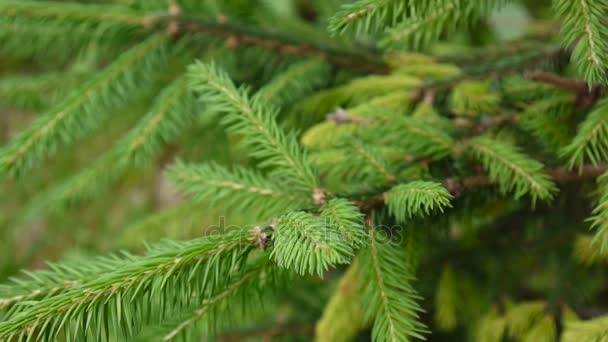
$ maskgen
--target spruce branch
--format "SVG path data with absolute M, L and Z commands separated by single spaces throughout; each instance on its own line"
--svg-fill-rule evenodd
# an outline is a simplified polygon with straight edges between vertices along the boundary
M 388 73 L 388 67 L 381 57 L 374 52 L 349 49 L 338 46 L 329 45 L 312 41 L 304 41 L 297 38 L 275 32 L 262 31 L 253 27 L 247 27 L 235 23 L 218 21 L 212 21 L 194 17 L 180 16 L 179 21 L 180 31 L 225 39 L 230 46 L 252 46 L 275 52 L 279 54 L 306 57 L 315 57 L 335 65 L 360 71 L 376 73 Z M 169 20 L 171 17 L 159 17 L 159 20 Z
M 280 267 L 293 270 L 300 275 L 313 274 L 322 277 L 324 272 L 330 268 L 339 264 L 348 264 L 353 254 L 353 250 L 345 238 L 336 227 L 328 225 L 321 219 L 305 212 L 294 212 L 285 214 L 276 221 L 276 228 L 272 236 L 273 245 L 271 256 Z
M 113 270 L 127 262 L 131 261 L 134 257 L 126 253 L 119 256 L 99 257 L 92 260 L 87 260 L 86 264 L 74 263 L 48 263 L 48 270 L 44 270 L 32 272 L 28 271 L 23 271 L 21 276 L 11 278 L 9 283 L 0 286 L 0 312 L 7 311 L 3 318 L 5 320 L 18 314 L 28 309 L 35 301 L 50 297 L 67 291 L 106 272 Z
M 192 120 L 196 114 L 196 101 L 193 95 L 189 90 L 189 83 L 186 77 L 181 77 L 161 91 L 150 110 L 123 138 L 119 140 L 90 166 L 36 196 L 31 202 L 24 216 L 26 221 L 47 209 L 56 210 L 63 210 L 74 203 L 91 198 L 106 190 L 126 173 L 130 167 L 144 165 L 157 156 L 164 146 L 176 139 Z
M 258 210 L 260 216 L 267 216 L 271 214 L 279 214 L 287 210 L 304 207 L 308 203 L 292 193 L 287 186 L 283 186 L 257 172 L 242 168 L 236 168 L 231 171 L 213 162 L 197 165 L 189 165 L 178 161 L 169 167 L 168 176 L 175 184 L 177 188 L 193 196 L 196 200 L 214 203 L 219 202 L 225 206 L 242 210 Z
M 372 33 L 382 30 L 387 26 L 392 26 L 407 16 L 410 11 L 416 11 L 416 6 L 409 1 L 387 0 L 360 0 L 353 3 L 343 5 L 342 10 L 334 15 L 330 20 L 329 31 L 335 34 L 343 34 L 349 30 L 353 30 L 357 33 L 369 32 Z
M 52 72 L 34 76 L 9 77 L 3 78 L 0 82 L 0 104 L 22 110 L 27 110 L 36 111 L 47 108 L 56 102 L 62 95 L 83 83 L 90 75 L 81 71 L 70 71 L 60 73 Z
M 250 155 L 261 160 L 260 167 L 273 167 L 272 175 L 280 179 L 289 179 L 294 184 L 294 190 L 312 195 L 318 187 L 317 176 L 307 161 L 307 157 L 298 144 L 296 138 L 293 134 L 285 134 L 276 122 L 277 110 L 269 106 L 258 96 L 250 97 L 244 88 L 237 89 L 225 73 L 214 66 L 198 63 L 190 66 L 190 74 L 193 88 L 208 106 L 208 110 L 226 115 L 222 118 L 222 123 L 230 132 L 243 136 L 242 146 L 247 149 Z
M 479 136 L 468 141 L 467 144 L 473 156 L 478 159 L 489 173 L 490 178 L 499 185 L 500 191 L 504 193 L 513 191 L 515 198 L 530 194 L 534 203 L 536 199 L 547 200 L 551 199 L 557 189 L 547 175 L 543 173 L 543 165 L 537 161 L 532 159 L 521 153 L 517 147 L 509 142 L 496 140 L 485 136 Z
M 353 249 L 358 249 L 367 245 L 367 236 L 363 222 L 364 216 L 352 202 L 342 198 L 333 198 L 320 209 L 320 218 L 324 220 L 332 229 L 337 229 Z
M 144 42 L 122 55 L 106 69 L 68 97 L 55 108 L 35 120 L 31 127 L 24 131 L 9 144 L 0 150 L 0 175 L 7 174 L 20 175 L 30 170 L 37 161 L 43 157 L 55 153 L 58 148 L 72 143 L 85 134 L 97 128 L 110 111 L 132 99 L 140 83 L 145 80 L 150 81 L 155 77 L 164 60 L 163 55 L 163 47 L 166 41 L 164 37 L 158 36 L 153 36 Z
M 608 12 L 608 2 L 605 0 L 578 0 L 574 1 L 564 0 L 555 0 L 554 3 L 556 14 L 563 19 L 563 24 L 561 33 L 565 46 L 575 46 L 572 54 L 572 58 L 580 73 L 587 81 L 590 86 L 597 83 L 601 83 L 606 84 L 608 77 L 606 66 L 608 59 L 608 29 L 605 24 L 604 20 Z
M 451 208 L 450 200 L 452 197 L 447 189 L 438 183 L 425 181 L 415 181 L 399 185 L 394 187 L 386 193 L 386 198 L 385 202 L 391 215 L 395 216 L 398 222 L 406 222 L 416 216 L 429 215 L 433 211 L 438 210 L 443 212 L 444 208 Z
M 562 156 L 568 157 L 568 165 L 570 168 L 581 167 L 586 159 L 593 164 L 597 164 L 608 159 L 608 99 L 604 99 L 597 104 L 587 116 L 583 122 L 579 126 L 577 134 L 571 142 L 562 151 Z
M 255 300 L 252 298 L 259 296 L 262 286 L 273 286 L 273 282 L 276 281 L 276 270 L 271 267 L 267 256 L 261 256 L 262 261 L 258 260 L 247 266 L 243 271 L 228 282 L 228 285 L 220 289 L 214 294 L 208 298 L 203 299 L 201 303 L 194 305 L 194 309 L 187 310 L 185 315 L 179 315 L 179 319 L 174 319 L 164 325 L 171 328 L 165 332 L 162 341 L 170 341 L 177 340 L 181 337 L 203 334 L 205 332 L 213 332 L 215 326 L 221 323 L 218 321 L 224 318 L 229 319 L 229 315 L 234 311 L 242 311 L 247 305 L 253 310 Z M 260 308 L 255 307 L 256 311 Z
M 248 231 L 237 230 L 218 236 L 205 237 L 185 242 L 169 242 L 152 247 L 146 255 L 132 259 L 113 270 L 100 275 L 57 295 L 46 298 L 34 303 L 26 310 L 0 323 L 0 338 L 8 340 L 34 338 L 53 340 L 63 335 L 67 339 L 81 339 L 93 335 L 99 340 L 113 340 L 134 335 L 143 323 L 157 321 L 175 309 L 185 306 L 195 298 L 199 298 L 224 286 L 231 273 L 238 273 L 253 247 Z M 152 310 L 155 306 L 164 310 Z
M 413 271 L 409 264 L 412 260 L 414 251 L 410 250 L 404 250 L 404 246 L 400 246 L 394 241 L 383 239 L 381 240 L 375 228 L 368 226 L 369 236 L 369 247 L 363 250 L 359 257 L 360 265 L 362 290 L 361 294 L 365 316 L 367 320 L 373 320 L 372 337 L 373 341 L 409 341 L 415 339 L 424 339 L 424 334 L 429 333 L 426 327 L 419 319 L 419 314 L 423 311 L 418 303 L 420 297 L 412 286 L 414 280 Z

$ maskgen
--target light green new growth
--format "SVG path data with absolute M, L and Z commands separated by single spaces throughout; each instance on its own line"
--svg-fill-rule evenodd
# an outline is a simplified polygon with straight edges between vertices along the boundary
M 338 230 L 345 239 L 355 250 L 366 246 L 368 242 L 367 232 L 364 226 L 364 216 L 352 202 L 342 198 L 334 198 L 321 208 L 320 217 L 327 225 L 333 229 Z
M 416 216 L 430 215 L 433 211 L 438 210 L 443 212 L 444 208 L 451 207 L 450 201 L 453 196 L 440 184 L 435 182 L 423 181 L 413 181 L 408 183 L 395 186 L 386 193 L 386 203 L 391 214 L 396 218 L 398 222 L 406 222 Z
M 537 199 L 546 200 L 550 200 L 557 189 L 548 176 L 543 173 L 543 165 L 539 162 L 521 153 L 518 147 L 508 142 L 495 139 L 485 136 L 480 136 L 470 140 L 467 144 L 471 152 L 482 164 L 489 174 L 490 178 L 498 184 L 501 192 L 505 193 L 509 192 L 513 192 L 515 198 L 519 198 L 525 195 L 530 195 L 534 204 Z

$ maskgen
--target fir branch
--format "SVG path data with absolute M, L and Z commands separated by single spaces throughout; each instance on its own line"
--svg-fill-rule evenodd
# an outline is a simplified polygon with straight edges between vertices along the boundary
M 562 156 L 569 157 L 568 165 L 570 168 L 581 167 L 584 163 L 586 159 L 595 165 L 603 161 L 608 160 L 608 99 L 604 99 L 597 104 L 580 125 L 577 133 L 573 140 L 562 151 Z
M 532 196 L 533 203 L 538 199 L 545 200 L 551 199 L 556 190 L 555 185 L 550 180 L 547 175 L 543 173 L 543 165 L 537 161 L 532 159 L 521 153 L 517 147 L 505 141 L 501 141 L 490 138 L 486 136 L 481 136 L 470 140 L 467 144 L 471 152 L 482 164 L 489 173 L 490 179 L 498 184 L 500 191 L 504 193 L 514 191 L 515 199 L 527 194 Z
M 208 110 L 218 113 L 226 114 L 221 123 L 226 126 L 230 132 L 243 136 L 242 145 L 249 150 L 251 156 L 261 159 L 260 167 L 274 167 L 272 174 L 280 179 L 288 179 L 293 182 L 294 188 L 297 192 L 312 194 L 319 185 L 315 173 L 309 166 L 306 155 L 301 149 L 293 134 L 285 134 L 279 127 L 275 120 L 277 114 L 276 110 L 267 106 L 261 98 L 257 96 L 250 98 L 244 88 L 237 89 L 225 73 L 219 70 L 215 66 L 198 63 L 189 68 L 194 90 L 201 95 L 202 100 L 208 105 Z
M 451 207 L 450 200 L 452 196 L 441 184 L 433 182 L 423 181 L 415 181 L 403 184 L 394 187 L 386 193 L 386 198 L 385 202 L 391 214 L 396 218 L 398 222 L 406 222 L 416 216 L 430 215 L 432 211 L 438 210 L 442 212 L 445 208 Z
M 580 73 L 587 81 L 590 86 L 596 83 L 604 83 L 608 82 L 608 76 L 606 68 L 608 61 L 608 30 L 604 21 L 608 12 L 608 1 L 604 0 L 578 0 L 574 1 L 564 0 L 554 0 L 556 14 L 564 19 L 561 34 L 565 45 L 574 47 L 572 54 L 572 58 Z
M 185 242 L 169 242 L 151 248 L 147 255 L 135 258 L 113 270 L 55 296 L 40 300 L 21 313 L 0 323 L 0 338 L 8 340 L 30 338 L 36 333 L 36 338 L 54 340 L 62 334 L 67 339 L 81 339 L 93 335 L 98 340 L 114 340 L 123 336 L 132 336 L 143 323 L 159 320 L 174 308 L 183 307 L 195 298 L 214 292 L 216 288 L 224 286 L 231 273 L 238 272 L 252 248 L 250 232 L 238 230 L 220 236 L 202 238 Z M 156 307 L 164 310 L 150 310 Z
M 132 99 L 136 90 L 144 80 L 152 80 L 156 75 L 163 61 L 162 54 L 165 38 L 160 36 L 153 36 L 143 43 L 125 53 L 106 69 L 61 103 L 53 110 L 39 117 L 30 128 L 24 131 L 7 146 L 0 150 L 0 175 L 8 173 L 15 175 L 20 175 L 32 168 L 36 161 L 55 152 L 61 146 L 69 145 L 80 137 L 96 128 L 112 109 Z M 115 91 L 120 88 L 120 92 Z
M 274 245 L 271 256 L 280 267 L 293 270 L 300 275 L 309 274 L 315 274 L 322 278 L 324 272 L 337 265 L 349 263 L 353 250 L 337 228 L 327 225 L 320 219 L 308 213 L 302 212 L 293 212 L 280 217 L 276 223 L 276 229 L 272 236 Z
M 369 225 L 370 246 L 362 252 L 360 256 L 362 293 L 361 294 L 365 316 L 367 320 L 373 320 L 372 337 L 373 341 L 409 341 L 413 339 L 424 339 L 424 334 L 428 333 L 426 326 L 419 321 L 419 314 L 422 310 L 417 302 L 420 298 L 411 284 L 414 279 L 412 272 L 408 263 L 413 251 L 409 250 L 406 251 L 394 241 L 381 241 L 377 235 L 379 232 Z
M 192 165 L 177 162 L 172 165 L 168 172 L 169 178 L 176 184 L 177 188 L 191 195 L 198 201 L 202 200 L 221 203 L 225 206 L 242 210 L 249 210 L 254 209 L 259 211 L 259 216 L 276 215 L 288 210 L 305 206 L 306 202 L 291 192 L 287 186 L 283 186 L 256 172 L 243 168 L 237 168 L 232 172 L 225 168 L 212 162 L 206 164 Z

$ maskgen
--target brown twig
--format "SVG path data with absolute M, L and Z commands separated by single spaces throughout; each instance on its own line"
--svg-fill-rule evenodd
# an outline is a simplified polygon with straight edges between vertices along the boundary
M 552 73 L 539 71 L 537 72 L 533 72 L 526 74 L 526 78 L 533 81 L 551 85 L 564 90 L 574 93 L 576 96 L 576 103 L 579 108 L 585 108 L 591 106 L 599 98 L 602 87 L 601 85 L 594 85 L 590 86 L 584 81 L 566 78 Z
M 575 171 L 571 171 L 564 167 L 549 169 L 545 170 L 545 172 L 555 183 L 562 184 L 583 181 L 596 178 L 597 177 L 608 170 L 608 165 L 604 164 L 599 165 L 585 165 L 582 169 Z M 478 175 L 464 178 L 460 180 L 454 177 L 447 178 L 443 183 L 444 186 L 453 196 L 458 197 L 464 192 L 494 186 L 495 184 L 487 175 Z
M 563 184 L 586 181 L 595 178 L 608 171 L 608 164 L 601 164 L 599 165 L 584 165 L 581 169 L 571 171 L 564 167 L 546 169 L 545 172 L 555 183 Z M 486 175 L 477 175 L 463 178 L 453 177 L 446 178 L 442 183 L 445 188 L 456 198 L 460 197 L 465 192 L 478 190 L 484 188 L 492 187 L 497 184 Z M 381 194 L 369 197 L 365 200 L 358 200 L 354 203 L 364 211 L 384 205 L 387 195 L 386 191 Z
M 389 67 L 377 53 L 369 51 L 357 51 L 336 46 L 331 46 L 313 42 L 307 42 L 276 32 L 263 31 L 250 27 L 246 27 L 233 23 L 229 23 L 225 17 L 220 17 L 216 22 L 182 15 L 178 17 L 179 27 L 179 32 L 199 33 L 224 40 L 227 47 L 234 47 L 243 45 L 253 46 L 285 55 L 293 55 L 309 57 L 318 57 L 330 63 L 362 72 L 385 73 L 389 72 Z M 171 22 L 176 20 L 176 16 L 160 16 L 155 18 L 156 22 Z

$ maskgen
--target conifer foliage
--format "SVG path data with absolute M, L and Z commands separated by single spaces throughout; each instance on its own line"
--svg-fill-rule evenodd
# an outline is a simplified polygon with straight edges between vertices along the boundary
M 0 341 L 238 341 L 242 340 L 331 341 L 605 341 L 608 337 L 607 275 L 608 245 L 608 4 L 606 0 L 509 1 L 505 0 L 298 0 L 270 1 L 128 0 L 80 1 L 0 0 L 0 249 Z

